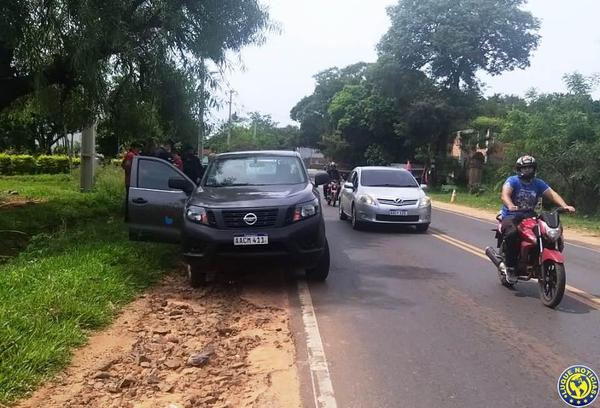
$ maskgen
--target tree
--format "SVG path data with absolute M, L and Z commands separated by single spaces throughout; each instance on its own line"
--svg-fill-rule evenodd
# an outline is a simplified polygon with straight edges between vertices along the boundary
M 599 210 L 600 194 L 600 126 L 600 101 L 595 100 L 581 87 L 578 91 L 570 94 L 532 94 L 528 104 L 525 108 L 512 110 L 506 117 L 501 136 L 507 147 L 505 171 L 509 172 L 516 158 L 523 154 L 534 154 L 540 163 L 540 174 L 547 181 L 569 201 L 573 202 L 583 213 L 592 214 Z
M 223 123 L 214 135 L 209 138 L 207 145 L 211 150 L 219 153 L 231 151 L 254 150 L 290 150 L 296 147 L 299 139 L 299 128 L 292 126 L 280 127 L 277 123 L 273 121 L 270 115 L 265 115 L 258 112 L 252 112 L 249 118 L 245 118 L 231 125 L 231 144 L 227 146 L 227 137 L 229 130 L 229 124 Z
M 317 147 L 322 140 L 324 135 L 331 132 L 332 127 L 330 118 L 328 115 L 328 109 L 331 102 L 335 95 L 347 85 L 355 85 L 364 81 L 369 65 L 361 62 L 342 68 L 334 67 L 321 72 L 315 75 L 316 85 L 313 94 L 302 99 L 291 111 L 290 115 L 293 120 L 300 122 L 301 136 L 301 144 L 308 147 Z
M 398 4 L 388 8 L 388 14 L 391 18 L 392 26 L 377 45 L 380 56 L 389 56 L 400 62 L 402 66 L 408 69 L 426 69 L 430 76 L 449 88 L 457 90 L 463 85 L 469 88 L 477 88 L 476 72 L 482 70 L 494 75 L 517 68 L 524 68 L 528 66 L 531 53 L 537 46 L 539 41 L 539 21 L 528 12 L 520 8 L 526 0 L 400 0 Z
M 158 62 L 192 71 L 201 57 L 222 63 L 228 50 L 238 51 L 243 46 L 261 41 L 264 30 L 270 27 L 268 12 L 257 0 L 207 0 L 199 1 L 177 0 L 146 1 L 142 0 L 68 1 L 12 0 L 0 2 L 0 30 L 3 34 L 0 44 L 0 81 L 3 91 L 0 95 L 0 111 L 19 98 L 52 84 L 61 86 L 68 90 L 81 86 L 90 105 L 98 106 L 106 99 L 111 80 L 115 75 L 124 74 L 143 81 Z

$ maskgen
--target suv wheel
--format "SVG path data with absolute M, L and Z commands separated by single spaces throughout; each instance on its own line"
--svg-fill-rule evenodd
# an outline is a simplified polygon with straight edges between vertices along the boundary
M 207 273 L 197 266 L 196 265 L 188 264 L 187 270 L 188 274 L 189 283 L 191 287 L 196 288 L 201 287 L 206 285 L 208 281 L 207 277 Z
M 325 248 L 322 255 L 317 264 L 314 268 L 308 269 L 306 271 L 306 276 L 308 280 L 315 281 L 324 282 L 327 278 L 329 273 L 330 265 L 330 253 L 328 243 L 326 239 L 325 244 Z

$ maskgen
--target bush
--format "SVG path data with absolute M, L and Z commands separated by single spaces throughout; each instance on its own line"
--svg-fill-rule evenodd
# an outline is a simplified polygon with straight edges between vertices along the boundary
M 54 174 L 63 173 L 68 173 L 70 169 L 70 160 L 68 156 L 62 155 L 43 155 L 38 157 L 37 164 L 39 174 L 40 173 Z
M 36 172 L 36 162 L 34 157 L 30 155 L 16 155 L 12 157 L 12 169 L 15 174 L 32 174 Z
M 11 156 L 7 154 L 0 153 L 0 175 L 8 175 L 12 174 L 13 171 L 12 156 Z

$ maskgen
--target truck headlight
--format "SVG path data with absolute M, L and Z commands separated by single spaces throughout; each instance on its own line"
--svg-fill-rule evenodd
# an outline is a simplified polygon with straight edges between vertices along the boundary
M 209 225 L 208 215 L 206 209 L 202 207 L 194 206 L 190 206 L 186 211 L 186 218 L 191 221 L 198 224 Z
M 431 201 L 430 197 L 426 196 L 423 196 L 419 201 L 419 208 L 426 208 L 431 206 Z
M 293 216 L 293 222 L 297 222 L 318 215 L 320 210 L 319 200 L 316 199 L 310 202 L 297 205 L 294 209 Z

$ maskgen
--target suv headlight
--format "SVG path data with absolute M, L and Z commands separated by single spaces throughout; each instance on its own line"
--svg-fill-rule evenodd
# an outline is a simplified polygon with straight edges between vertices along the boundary
M 206 209 L 202 207 L 194 206 L 190 206 L 186 211 L 186 218 L 191 221 L 198 224 L 209 225 L 208 215 Z
M 369 195 L 368 194 L 364 194 L 359 197 L 359 201 L 362 203 L 372 206 L 377 206 L 377 201 Z
M 430 206 L 431 205 L 431 201 L 430 197 L 426 196 L 423 196 L 419 201 L 419 208 L 426 208 Z
M 294 209 L 292 221 L 297 222 L 305 219 L 310 218 L 319 214 L 320 210 L 319 200 L 317 199 L 310 202 L 297 205 Z

